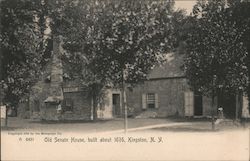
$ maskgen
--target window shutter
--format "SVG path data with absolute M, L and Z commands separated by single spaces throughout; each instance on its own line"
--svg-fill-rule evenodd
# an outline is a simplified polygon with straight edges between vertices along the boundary
M 142 95 L 142 109 L 146 109 L 147 107 L 146 98 L 146 94 L 144 92 Z
M 245 117 L 249 117 L 249 109 L 248 105 L 249 105 L 248 99 L 249 98 L 243 95 L 243 102 L 242 107 L 243 105 L 242 110 L 242 116 Z
M 158 109 L 159 107 L 159 100 L 157 92 L 155 95 L 155 108 Z
M 185 116 L 193 116 L 194 110 L 193 112 L 194 108 L 194 96 L 192 91 L 188 91 L 184 93 L 184 104 L 185 112 Z
M 190 91 L 189 95 L 190 105 L 190 115 L 193 116 L 194 114 L 194 92 Z

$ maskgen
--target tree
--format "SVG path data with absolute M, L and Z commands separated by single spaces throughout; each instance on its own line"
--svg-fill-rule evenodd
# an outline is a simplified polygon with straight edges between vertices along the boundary
M 24 94 L 28 93 L 31 86 L 36 80 L 36 78 L 40 75 L 42 67 L 47 61 L 50 56 L 50 52 L 46 52 L 48 42 L 44 34 L 46 26 L 45 20 L 46 18 L 44 14 L 44 5 L 43 1 L 37 1 L 27 0 L 23 1 L 15 0 L 0 0 L 1 12 L 1 22 L 0 27 L 1 31 L 0 35 L 1 53 L 1 83 L 5 90 L 5 95 L 4 102 L 11 102 L 15 105 Z
M 250 3 L 246 1 L 231 1 L 232 5 L 230 7 L 229 14 L 230 14 L 232 18 L 231 21 L 235 22 L 238 29 L 239 28 L 240 28 L 244 30 L 244 33 L 242 37 L 242 41 L 248 53 L 247 56 L 248 57 L 244 60 L 246 61 L 245 64 L 247 65 L 248 71 L 248 76 L 250 76 L 250 37 L 249 38 L 250 32 L 250 11 L 249 13 L 250 7 Z M 248 78 L 247 93 L 249 101 L 249 110 L 250 108 L 250 78 Z
M 227 3 L 223 0 L 217 1 L 211 1 L 199 0 L 193 9 L 194 17 L 190 18 L 191 27 L 187 39 L 185 64 L 186 74 L 189 80 L 189 83 L 193 89 L 201 91 L 204 94 L 210 95 L 215 95 L 218 87 L 223 88 L 224 91 L 236 93 L 240 88 L 247 89 L 249 76 L 248 74 L 247 59 L 248 53 L 244 42 L 242 41 L 247 29 L 238 27 L 235 21 L 233 21 L 233 17 L 230 11 L 233 4 Z
M 148 72 L 153 66 L 161 61 L 165 53 L 172 49 L 175 39 L 173 35 L 173 27 L 172 23 L 173 17 L 173 2 L 165 1 L 134 1 L 130 0 L 126 1 L 100 1 L 96 0 L 89 3 L 81 2 L 81 1 L 72 9 L 66 10 L 72 19 L 68 19 L 69 24 L 73 27 L 70 33 L 65 35 L 65 49 L 71 52 L 65 54 L 72 62 L 79 64 L 75 66 L 84 78 L 90 78 L 92 84 L 98 84 L 102 87 L 108 84 L 114 87 L 120 87 L 124 92 L 124 84 L 135 84 L 145 79 Z M 89 70 L 91 74 L 86 74 Z

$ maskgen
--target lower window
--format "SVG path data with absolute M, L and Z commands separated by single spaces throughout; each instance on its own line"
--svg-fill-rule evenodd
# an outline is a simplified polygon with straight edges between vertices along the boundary
M 148 93 L 147 96 L 147 108 L 155 108 L 156 106 L 155 93 Z
M 65 98 L 63 101 L 63 111 L 73 111 L 73 100 L 70 98 Z

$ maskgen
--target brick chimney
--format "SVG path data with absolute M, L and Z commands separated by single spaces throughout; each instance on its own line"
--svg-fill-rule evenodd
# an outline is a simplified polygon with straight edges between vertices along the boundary
M 50 81 L 50 88 L 49 95 L 45 101 L 45 102 L 50 103 L 58 103 L 58 102 L 63 100 L 63 93 L 62 89 L 63 79 L 63 70 L 61 56 L 63 51 L 62 44 L 62 37 L 60 36 L 54 36 L 53 41 L 53 48 L 52 59 Z

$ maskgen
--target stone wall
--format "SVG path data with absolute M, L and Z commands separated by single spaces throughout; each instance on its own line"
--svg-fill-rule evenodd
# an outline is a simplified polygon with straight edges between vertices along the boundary
M 144 84 L 136 86 L 132 91 L 127 90 L 126 95 L 127 93 L 127 102 L 129 107 L 133 107 L 135 110 L 135 115 L 137 115 L 147 110 L 142 109 L 142 95 L 148 93 L 154 93 L 158 95 L 158 103 L 159 107 L 156 109 L 149 109 L 157 113 L 157 117 L 163 117 L 176 115 L 177 116 L 184 116 L 184 92 L 187 87 L 186 86 L 186 80 L 183 78 L 175 78 L 173 79 L 166 79 L 152 80 L 144 82 Z
M 63 69 L 61 57 L 63 51 L 62 46 L 62 41 L 60 37 L 58 36 L 59 37 L 55 37 L 53 41 L 53 45 L 52 62 L 50 74 L 50 91 L 49 95 L 50 97 L 54 97 L 58 98 L 63 99 L 62 87 L 63 79 Z
M 46 93 L 42 93 L 38 94 L 42 97 L 39 98 L 35 97 L 31 97 L 30 105 L 30 109 L 31 119 L 36 120 L 34 119 L 45 120 L 91 120 L 91 116 L 92 112 L 91 110 L 92 106 L 91 101 L 91 95 L 90 97 L 87 91 L 76 91 L 74 92 L 64 92 L 64 99 L 68 99 L 72 100 L 73 104 L 73 106 L 72 111 L 66 111 L 59 114 L 57 111 L 57 105 L 55 104 L 51 104 L 45 103 L 43 102 L 46 97 Z M 37 107 L 37 103 L 34 102 L 38 101 L 39 103 L 39 107 Z
M 81 89 L 79 82 L 75 83 L 74 81 L 68 82 L 63 81 L 63 69 L 61 57 L 61 53 L 63 52 L 62 45 L 62 41 L 59 36 L 54 38 L 53 43 L 53 51 L 52 55 L 51 60 L 46 66 L 44 70 L 44 73 L 40 76 L 39 80 L 32 88 L 29 99 L 29 103 L 31 119 L 52 120 L 91 120 L 91 97 L 89 96 L 87 91 Z M 58 107 L 59 102 L 63 103 L 62 102 L 66 99 L 70 99 L 73 103 L 73 107 L 71 111 L 58 112 Z M 63 92 L 63 87 L 67 88 L 69 91 Z
M 121 91 L 118 89 L 105 88 L 103 91 L 102 101 L 101 101 L 99 106 L 97 110 L 97 115 L 98 119 L 111 119 L 115 117 L 119 117 L 123 114 L 122 113 L 121 111 L 119 115 L 115 115 L 113 109 L 114 111 L 113 106 L 113 94 L 119 94 L 120 96 L 120 109 L 122 112 L 122 103 L 121 105 L 122 100 L 121 95 Z
M 139 115 L 148 111 L 155 113 L 156 113 L 156 117 L 180 116 L 183 117 L 185 116 L 185 103 L 184 93 L 190 91 L 189 87 L 185 78 L 181 77 L 175 77 L 177 78 L 161 79 L 150 80 L 143 83 L 145 84 L 138 85 L 132 89 L 134 91 L 126 90 L 128 106 L 134 108 L 135 115 Z M 142 106 L 142 95 L 149 93 L 154 93 L 158 95 L 158 106 L 160 107 L 153 109 L 143 109 Z M 203 97 L 203 110 L 202 108 L 203 113 L 202 116 L 210 116 L 211 114 L 211 103 L 212 99 L 208 97 L 204 96 Z M 192 113 L 191 116 L 195 115 L 194 114 L 194 109 L 191 110 Z M 194 100 L 190 100 L 193 102 L 192 105 L 194 105 L 194 104 Z M 215 107 L 217 106 L 216 103 L 216 98 L 215 101 Z M 194 106 L 190 107 L 194 108 Z
M 62 117 L 65 120 L 91 120 L 92 111 L 91 110 L 91 105 L 92 107 L 91 100 L 91 96 L 89 96 L 87 91 L 81 91 L 79 92 L 72 92 L 64 93 L 64 99 L 71 99 L 73 104 L 73 109 L 74 110 L 70 111 L 63 112 Z
M 33 86 L 30 92 L 29 99 L 28 103 L 29 101 L 30 114 L 31 114 L 30 118 L 33 119 L 41 119 L 41 114 L 44 114 L 45 108 L 46 110 L 46 105 L 44 102 L 45 99 L 49 96 L 50 90 L 50 83 L 48 79 L 50 76 L 51 67 L 51 63 L 48 63 L 44 70 L 44 71 L 40 77 L 38 82 Z

